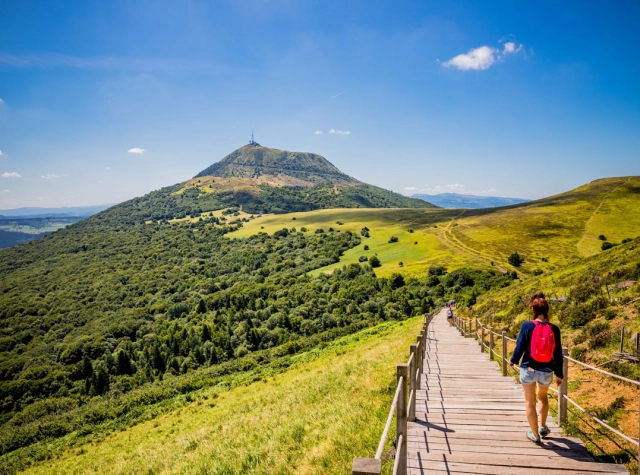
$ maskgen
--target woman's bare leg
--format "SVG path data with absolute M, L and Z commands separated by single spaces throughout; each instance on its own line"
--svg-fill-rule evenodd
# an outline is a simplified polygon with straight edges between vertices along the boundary
M 535 384 L 523 385 L 522 384 L 525 397 L 526 411 L 527 418 L 532 431 L 535 436 L 539 436 L 538 419 L 536 411 L 536 384 Z M 548 402 L 547 404 L 547 411 L 548 409 Z M 546 420 L 546 414 L 545 417 Z
M 538 408 L 540 416 L 540 426 L 542 427 L 546 426 L 547 419 L 549 407 L 548 396 L 548 386 L 544 386 L 538 385 L 537 396 L 539 401 Z

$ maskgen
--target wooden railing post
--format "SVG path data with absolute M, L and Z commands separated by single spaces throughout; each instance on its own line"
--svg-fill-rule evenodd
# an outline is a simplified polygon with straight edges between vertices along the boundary
M 507 376 L 507 343 L 506 332 L 504 329 L 502 332 L 502 374 L 503 376 Z
M 493 329 L 491 326 L 489 329 L 489 351 L 490 361 L 494 361 L 494 352 L 493 354 L 494 346 L 494 338 Z
M 353 462 L 351 475 L 381 475 L 381 460 L 373 458 L 374 459 L 364 458 L 355 458 Z
M 398 475 L 407 475 L 407 396 L 406 392 L 409 368 L 406 363 L 401 363 L 397 365 L 397 381 L 399 385 L 401 377 L 403 382 L 402 382 L 397 403 L 396 414 L 396 441 L 399 441 L 401 435 L 403 439 L 400 449 L 396 454 L 396 458 L 399 458 Z
M 481 352 L 484 352 L 484 345 L 485 329 L 484 325 L 481 325 L 481 335 L 480 340 Z
M 621 332 L 620 349 L 620 353 L 623 353 L 624 351 L 624 342 L 625 328 L 623 325 L 621 328 Z
M 418 347 L 416 355 L 417 359 L 418 357 L 417 364 L 417 371 L 418 375 L 416 377 L 416 389 L 420 389 L 421 385 L 421 377 L 423 373 L 423 346 L 422 342 L 423 338 L 422 332 L 418 337 Z
M 638 421 L 639 425 L 638 426 L 638 438 L 639 442 L 638 443 L 638 467 L 640 467 L 640 387 L 638 390 L 638 398 L 639 402 L 638 409 L 639 407 L 638 417 Z M 636 344 L 638 340 L 638 333 L 636 333 Z M 639 376 L 639 380 L 640 382 L 640 378 Z
M 409 400 L 408 415 L 408 420 L 411 422 L 415 422 L 416 397 L 417 395 L 416 379 L 417 361 L 418 353 L 416 344 L 410 344 L 410 353 L 413 357 L 410 359 L 409 372 L 409 394 L 413 393 L 413 397 Z
M 567 396 L 568 372 L 568 360 L 566 357 L 568 354 L 568 347 L 562 347 L 563 359 L 563 379 L 561 384 L 558 390 L 558 425 L 562 425 L 566 423 L 567 415 L 567 401 L 564 396 Z
M 635 333 L 634 344 L 635 352 L 636 354 L 640 352 L 640 333 Z
M 475 328 L 473 332 L 473 336 L 476 341 L 477 341 L 478 337 L 477 333 L 478 331 L 478 319 L 479 318 L 475 317 Z

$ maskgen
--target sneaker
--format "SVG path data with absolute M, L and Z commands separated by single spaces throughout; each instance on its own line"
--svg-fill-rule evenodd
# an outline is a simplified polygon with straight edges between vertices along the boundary
M 537 436 L 536 437 L 532 431 L 528 431 L 526 435 L 529 440 L 535 444 L 539 445 L 541 444 L 541 440 L 539 435 Z
M 548 436 L 551 432 L 549 428 L 546 425 L 539 430 L 540 437 L 544 438 Z

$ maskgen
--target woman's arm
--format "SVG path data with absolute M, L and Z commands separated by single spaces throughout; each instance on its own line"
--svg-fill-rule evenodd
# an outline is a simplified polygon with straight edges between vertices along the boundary
M 524 322 L 521 327 L 518 338 L 516 343 L 516 347 L 510 360 L 510 364 L 515 364 L 519 363 L 524 353 L 526 346 L 527 337 L 526 336 L 527 331 L 526 330 L 527 322 Z
M 555 345 L 553 358 L 554 366 L 553 370 L 555 374 L 558 378 L 564 378 L 563 371 L 563 354 L 562 349 L 561 334 L 559 328 L 554 324 L 552 328 L 554 335 Z

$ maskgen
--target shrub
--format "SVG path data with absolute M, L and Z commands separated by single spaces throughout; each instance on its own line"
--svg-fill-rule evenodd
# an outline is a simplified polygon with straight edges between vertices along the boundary
M 542 275 L 544 272 L 544 271 L 540 269 L 537 269 L 533 270 L 533 275 L 536 276 Z
M 586 329 L 588 335 L 590 336 L 594 336 L 604 331 L 606 331 L 610 329 L 610 324 L 607 322 L 600 321 L 596 321 L 589 325 Z
M 360 256 L 358 260 L 360 262 L 366 262 L 368 261 L 368 257 L 366 256 Z
M 369 259 L 369 262 L 372 268 L 376 268 L 381 266 L 381 263 L 378 257 L 376 256 L 374 256 Z
M 589 343 L 589 347 L 593 349 L 607 346 L 612 340 L 613 334 L 612 332 L 607 330 L 608 331 L 603 331 L 597 334 L 590 339 Z
M 414 233 L 414 230 L 413 229 L 409 229 L 409 233 Z
M 388 242 L 389 243 L 395 243 L 399 241 L 398 237 L 394 236 L 391 236 Z
M 606 321 L 607 320 L 613 320 L 617 315 L 617 310 L 613 308 L 607 308 L 602 314 Z
M 404 266 L 403 261 L 401 261 L 398 263 L 399 267 L 403 267 Z
M 515 267 L 519 267 L 524 261 L 524 259 L 516 252 L 509 256 L 508 261 L 509 264 Z
M 315 230 L 315 234 L 320 234 L 324 233 L 324 229 L 320 228 Z
M 604 241 L 601 246 L 601 250 L 604 251 L 605 251 L 614 247 L 615 246 L 611 243 L 607 241 Z
M 364 249 L 365 251 L 369 250 L 369 246 L 368 245 L 364 245 Z
M 577 305 L 571 306 L 567 312 L 560 315 L 560 321 L 569 325 L 570 327 L 575 329 L 583 326 L 590 322 L 594 317 L 591 305 L 581 304 Z
M 390 280 L 390 281 L 392 288 L 396 289 L 401 287 L 405 285 L 405 281 L 402 275 L 403 274 L 395 273 L 391 275 Z
M 582 347 L 573 347 L 570 354 L 571 358 L 584 362 L 585 360 L 586 353 L 586 349 Z
M 624 244 L 625 244 L 632 241 L 634 239 L 630 238 L 626 238 L 621 241 L 623 245 Z
M 573 342 L 576 345 L 578 345 L 585 342 L 587 337 L 586 336 L 584 333 L 585 332 L 582 332 L 580 333 L 574 337 Z
M 598 236 L 598 239 L 602 241 L 606 241 L 607 240 L 606 236 L 605 236 L 601 234 L 601 235 Z
M 292 220 L 296 220 L 296 219 L 295 215 L 293 218 L 292 216 Z
M 300 232 L 304 233 L 307 232 L 307 228 L 305 227 L 301 227 L 300 230 Z
M 430 266 L 428 270 L 428 275 L 431 276 L 440 276 L 445 275 L 447 271 L 446 267 L 442 266 Z

